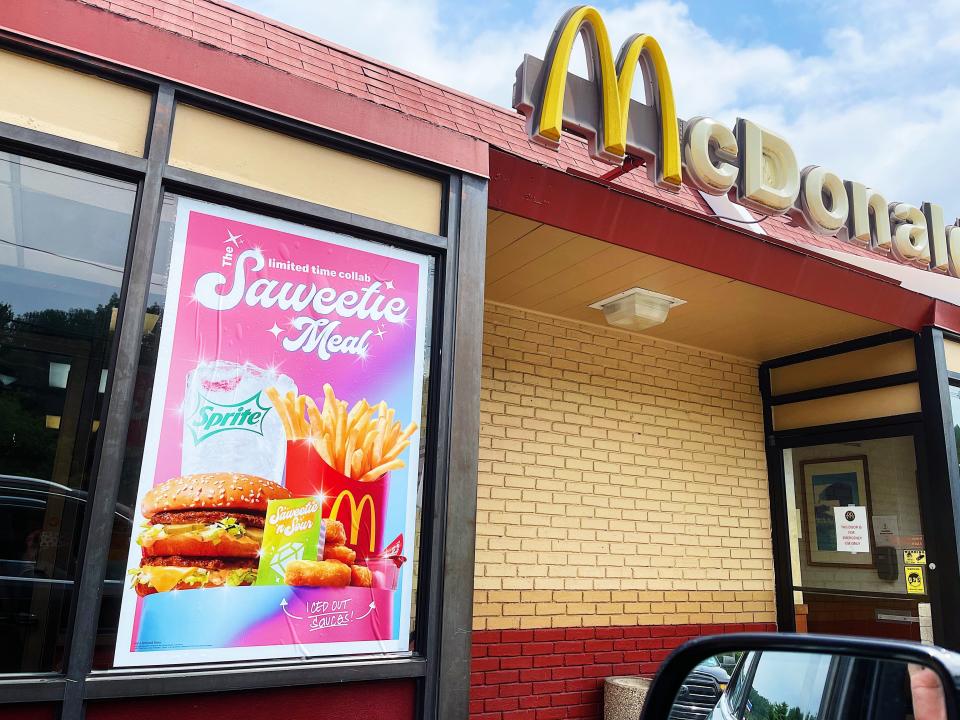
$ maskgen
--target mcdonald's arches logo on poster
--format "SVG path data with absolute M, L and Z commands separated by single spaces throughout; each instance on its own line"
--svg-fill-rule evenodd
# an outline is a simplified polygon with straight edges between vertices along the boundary
M 533 142 L 556 150 L 564 130 L 585 138 L 592 158 L 629 171 L 642 161 L 652 182 L 677 192 L 685 183 L 710 196 L 728 196 L 739 204 L 763 215 L 788 215 L 797 224 L 817 234 L 833 237 L 930 270 L 960 278 L 960 221 L 946 225 L 943 208 L 933 203 L 890 202 L 879 192 L 861 182 L 845 180 L 825 167 L 813 165 L 800 169 L 792 147 L 781 135 L 740 117 L 732 129 L 709 116 L 679 120 L 665 54 L 656 39 L 643 33 L 629 36 L 614 59 L 609 34 L 600 13 L 591 6 L 578 6 L 567 11 L 556 24 L 543 60 L 526 54 L 516 72 L 512 106 L 526 117 L 527 134 Z M 567 72 L 577 36 L 583 37 L 589 80 Z M 631 99 L 638 66 L 642 72 L 646 103 Z
M 352 490 L 346 489 L 341 491 L 332 504 L 329 515 L 330 520 L 339 519 L 341 504 L 345 498 L 349 501 L 350 511 L 350 516 L 348 544 L 355 547 L 361 539 L 361 524 L 364 508 L 368 507 L 370 512 L 369 535 L 369 550 L 371 554 L 375 552 L 377 537 L 376 530 L 377 526 L 376 509 L 373 498 L 368 494 L 363 495 L 358 505 Z

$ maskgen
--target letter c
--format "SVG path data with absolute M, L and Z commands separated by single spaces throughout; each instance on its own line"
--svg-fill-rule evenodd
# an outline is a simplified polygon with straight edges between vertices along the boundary
M 687 123 L 683 138 L 683 156 L 685 167 L 691 183 L 701 191 L 713 195 L 724 195 L 735 185 L 739 171 L 738 167 L 725 159 L 736 160 L 738 147 L 735 135 L 731 130 L 717 121 L 706 117 L 695 117 Z

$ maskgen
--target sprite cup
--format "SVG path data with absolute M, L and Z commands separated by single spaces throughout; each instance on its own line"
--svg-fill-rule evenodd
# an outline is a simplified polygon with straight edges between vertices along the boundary
M 255 475 L 283 485 L 286 448 L 286 438 L 282 423 L 264 391 L 273 385 L 282 396 L 289 391 L 297 392 L 296 385 L 288 376 L 247 363 L 241 364 L 220 360 L 200 363 L 187 374 L 183 417 L 182 474 L 233 472 Z

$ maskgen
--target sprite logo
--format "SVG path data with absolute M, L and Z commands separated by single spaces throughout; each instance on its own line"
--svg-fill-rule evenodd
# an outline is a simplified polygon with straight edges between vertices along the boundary
M 261 404 L 260 397 L 262 393 L 258 392 L 246 400 L 233 404 L 220 404 L 212 401 L 200 394 L 198 406 L 187 420 L 195 445 L 218 433 L 235 430 L 251 432 L 263 436 L 262 426 L 264 419 L 271 408 Z

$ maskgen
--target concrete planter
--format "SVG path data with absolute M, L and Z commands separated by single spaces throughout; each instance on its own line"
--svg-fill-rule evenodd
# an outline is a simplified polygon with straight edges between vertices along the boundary
M 604 720 L 638 720 L 644 702 L 651 683 L 650 679 L 633 676 L 607 677 L 604 686 Z

